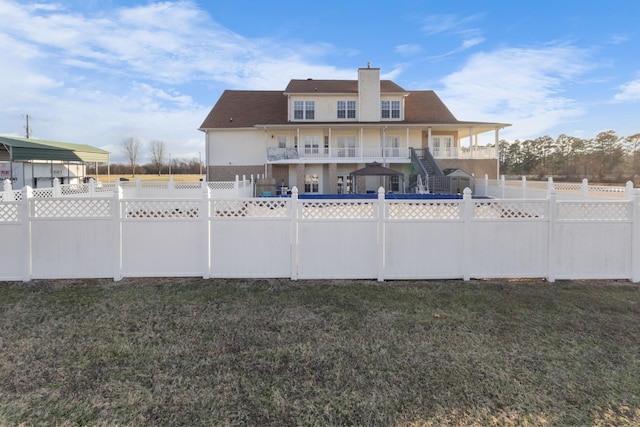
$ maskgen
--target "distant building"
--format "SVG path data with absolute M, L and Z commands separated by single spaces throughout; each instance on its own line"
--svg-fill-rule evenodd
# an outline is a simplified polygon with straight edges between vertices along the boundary
M 11 180 L 14 189 L 18 189 L 27 185 L 33 188 L 45 188 L 53 186 L 53 178 L 58 178 L 61 184 L 80 183 L 86 175 L 86 163 L 109 163 L 109 152 L 88 145 L 49 141 L 8 136 L 0 136 L 0 184 L 7 179 Z
M 358 69 L 358 80 L 291 80 L 284 91 L 256 91 L 226 90 L 205 119 L 199 129 L 205 133 L 207 174 L 208 181 L 229 180 L 239 174 L 272 177 L 278 186 L 297 187 L 301 193 L 344 193 L 354 191 L 353 172 L 374 161 L 404 173 L 404 180 L 393 176 L 388 185 L 388 191 L 411 191 L 399 187 L 405 183 L 407 187 L 415 185 L 417 175 L 443 175 L 442 169 L 453 168 L 497 178 L 498 165 L 496 148 L 500 131 L 510 124 L 458 121 L 433 90 L 406 90 L 390 80 L 380 80 L 380 69 L 368 67 Z M 357 190 L 376 190 L 380 181 L 375 177 L 358 177 Z M 494 131 L 495 145 L 482 147 L 477 146 L 477 135 Z

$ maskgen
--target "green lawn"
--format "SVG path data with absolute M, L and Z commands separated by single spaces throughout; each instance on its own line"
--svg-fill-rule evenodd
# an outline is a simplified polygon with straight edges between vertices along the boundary
M 626 282 L 442 281 L 409 282 L 161 279 L 126 279 L 117 283 L 107 280 L 0 283 L 0 425 L 257 425 L 488 426 L 519 425 L 623 426 L 640 425 L 640 286 Z

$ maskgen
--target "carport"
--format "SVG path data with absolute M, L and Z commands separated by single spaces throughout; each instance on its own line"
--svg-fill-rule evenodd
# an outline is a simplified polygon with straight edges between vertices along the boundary
M 0 180 L 10 179 L 18 189 L 27 184 L 37 189 L 39 180 L 42 187 L 50 187 L 54 178 L 60 179 L 62 183 L 69 183 L 73 180 L 81 180 L 85 177 L 86 163 L 109 163 L 109 152 L 89 145 L 33 139 L 10 136 L 0 136 Z

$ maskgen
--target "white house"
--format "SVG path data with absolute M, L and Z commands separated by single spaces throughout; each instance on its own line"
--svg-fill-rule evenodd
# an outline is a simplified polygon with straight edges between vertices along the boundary
M 424 179 L 442 175 L 442 169 L 455 168 L 480 176 L 499 177 L 497 148 L 500 130 L 510 124 L 462 121 L 457 120 L 436 94 L 430 90 L 405 90 L 393 81 L 380 79 L 380 69 L 368 67 L 358 69 L 358 80 L 291 80 L 284 91 L 253 91 L 225 90 L 198 130 L 206 134 L 207 180 L 212 181 L 229 180 L 238 175 L 264 175 L 275 180 L 277 186 L 297 187 L 301 193 L 345 193 L 353 191 L 355 178 L 350 173 L 374 162 L 403 173 L 405 179 L 394 175 L 386 184 L 388 191 L 410 191 L 402 185 L 412 186 L 419 174 Z M 358 177 L 357 189 L 376 190 L 380 185 L 380 177 Z M 478 147 L 478 134 L 493 132 L 495 143 Z

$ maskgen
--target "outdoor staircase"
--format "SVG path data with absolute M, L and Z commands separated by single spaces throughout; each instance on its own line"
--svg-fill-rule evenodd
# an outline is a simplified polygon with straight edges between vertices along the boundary
M 418 175 L 421 178 L 409 184 L 409 190 L 417 188 L 421 191 L 423 186 L 426 191 L 432 193 L 440 193 L 449 191 L 449 184 L 442 170 L 428 149 L 418 149 L 410 148 L 411 154 L 412 164 L 416 170 Z

